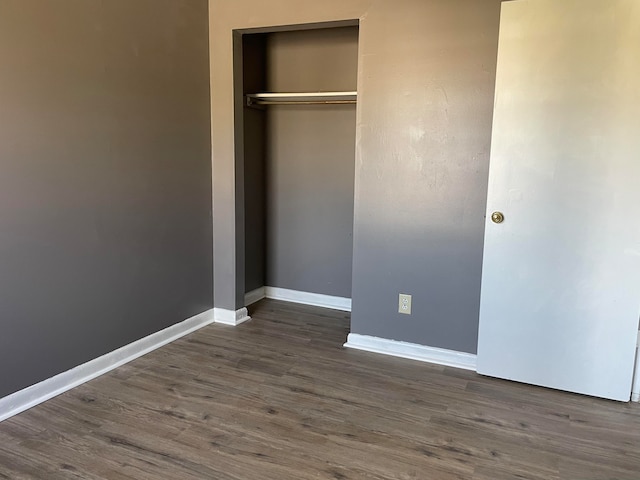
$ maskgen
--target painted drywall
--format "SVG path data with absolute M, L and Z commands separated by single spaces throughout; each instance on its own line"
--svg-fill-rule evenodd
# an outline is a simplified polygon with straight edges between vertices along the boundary
M 210 0 L 214 201 L 215 304 L 224 308 L 237 308 L 243 300 L 237 292 L 244 287 L 237 248 L 236 193 L 234 154 L 232 31 L 326 22 L 359 21 L 358 85 L 359 101 L 356 116 L 356 146 L 352 332 L 472 353 L 476 351 L 486 195 L 500 7 L 500 0 L 329 0 L 322 2 L 235 0 Z M 413 295 L 413 314 L 409 316 L 397 314 L 397 297 L 400 292 Z
M 245 232 L 250 232 L 245 237 L 245 286 L 243 294 L 265 286 L 266 276 L 266 264 L 267 208 L 266 181 L 267 111 L 261 108 L 247 108 L 243 103 L 241 120 L 244 138 L 241 152 L 237 154 L 238 161 L 243 163 L 244 187 L 244 214 Z M 237 36 L 237 43 L 242 46 L 241 54 L 234 60 L 242 66 L 241 70 L 236 70 L 236 81 L 243 94 L 267 91 L 267 69 L 266 34 Z
M 313 105 L 309 106 L 272 106 L 267 109 L 267 253 L 266 286 L 351 298 L 354 182 L 355 158 L 356 110 L 354 105 Z M 268 76 L 267 92 L 334 91 L 352 91 L 357 89 L 357 27 L 337 28 L 274 33 L 269 35 L 267 45 Z
M 16 391 L 211 308 L 212 304 L 212 235 L 207 1 L 191 0 L 5 0 L 0 5 L 0 212 L 0 397 Z

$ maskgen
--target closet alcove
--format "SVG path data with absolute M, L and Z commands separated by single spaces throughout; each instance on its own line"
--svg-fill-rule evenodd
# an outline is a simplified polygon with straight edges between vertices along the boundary
M 238 265 L 239 272 L 244 272 L 245 306 L 265 296 L 350 311 L 352 271 L 358 41 L 358 25 L 305 26 L 275 31 L 244 32 L 236 35 L 234 57 L 236 156 L 237 207 L 245 214 L 237 233 L 245 240 L 237 243 L 244 254 L 244 266 Z

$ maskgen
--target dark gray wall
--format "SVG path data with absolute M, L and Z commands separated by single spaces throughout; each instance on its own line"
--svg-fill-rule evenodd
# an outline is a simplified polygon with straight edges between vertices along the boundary
M 243 293 L 265 286 L 266 270 L 266 184 L 266 133 L 267 111 L 261 108 L 243 107 L 242 111 L 243 133 L 244 134 L 242 155 L 238 157 L 238 162 L 243 162 L 244 189 L 245 259 L 245 288 Z M 266 35 L 262 34 L 239 35 L 242 43 L 242 71 L 237 73 L 242 77 L 242 88 L 243 94 L 262 92 L 267 91 L 267 79 Z
M 413 1 L 410 11 L 389 6 L 385 15 L 367 16 L 366 41 L 361 42 L 362 76 L 368 79 L 366 91 L 361 95 L 361 142 L 357 164 L 354 242 L 354 263 L 352 331 L 356 333 L 475 353 L 477 341 L 485 213 L 500 9 L 499 0 Z M 397 314 L 399 292 L 413 295 L 412 316 Z
M 212 307 L 212 247 L 210 131 L 207 0 L 3 0 L 0 4 L 0 296 L 0 396 L 7 395 Z
M 355 105 L 324 106 L 271 106 L 267 113 L 267 269 L 266 284 L 270 286 L 351 298 L 356 112 Z M 268 91 L 281 92 L 320 91 L 348 91 L 357 89 L 358 27 L 342 27 L 326 29 L 274 33 L 269 35 L 267 45 Z

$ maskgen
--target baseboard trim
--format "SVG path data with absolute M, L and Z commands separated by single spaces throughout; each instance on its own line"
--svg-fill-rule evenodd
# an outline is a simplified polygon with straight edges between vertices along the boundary
M 350 333 L 344 347 L 420 361 L 475 371 L 476 369 L 476 355 L 468 353 L 444 349 L 405 342 L 358 334 Z
M 245 294 L 245 306 L 249 306 L 265 298 L 266 298 L 266 287 L 260 287 Z
M 232 326 L 236 326 L 247 321 L 251 319 L 248 314 L 247 308 L 243 308 L 236 310 L 230 310 L 219 308 L 213 308 L 215 322 L 218 323 Z
M 214 310 L 210 309 L 195 316 L 138 340 L 99 357 L 0 399 L 0 422 L 93 379 L 182 337 L 214 322 Z
M 640 392 L 632 392 L 631 399 L 632 402 L 640 402 Z
M 272 287 L 266 286 L 265 288 L 265 297 L 267 298 L 303 304 L 307 305 L 323 307 L 337 310 L 351 312 L 351 299 L 347 298 L 307 292 L 293 290 L 276 287 Z

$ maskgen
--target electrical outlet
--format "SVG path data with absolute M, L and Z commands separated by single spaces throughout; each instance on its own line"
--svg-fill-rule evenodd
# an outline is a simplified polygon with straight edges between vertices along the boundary
M 399 303 L 398 312 L 402 314 L 405 314 L 410 315 L 411 313 L 411 308 L 412 296 L 408 294 L 399 294 Z

